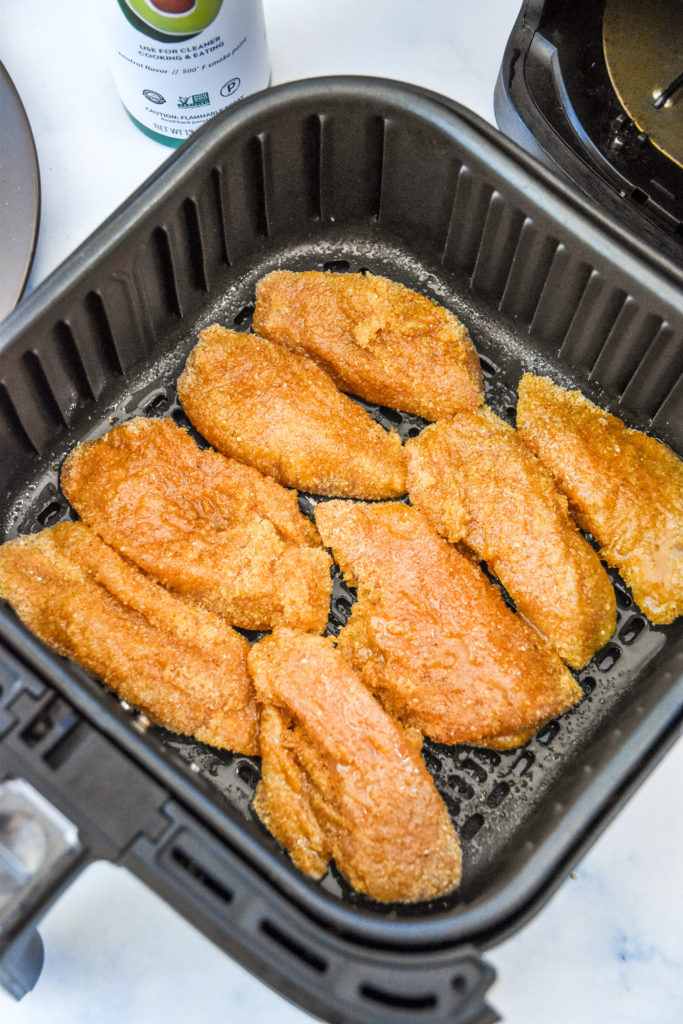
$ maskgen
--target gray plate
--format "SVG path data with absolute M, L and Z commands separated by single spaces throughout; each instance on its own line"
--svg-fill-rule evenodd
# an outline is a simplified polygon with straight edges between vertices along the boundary
M 23 105 L 14 85 L 4 66 L 0 62 L 0 259 L 3 269 L 0 278 L 0 321 L 12 310 L 21 297 L 24 290 L 34 255 L 38 229 L 40 201 L 40 183 L 36 151 L 33 136 Z

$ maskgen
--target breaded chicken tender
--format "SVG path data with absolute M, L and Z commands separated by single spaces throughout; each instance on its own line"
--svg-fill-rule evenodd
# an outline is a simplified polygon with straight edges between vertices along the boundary
M 560 490 L 566 495 L 579 525 L 597 539 L 603 560 L 618 570 L 632 592 L 635 602 L 654 624 L 668 624 L 683 612 L 683 462 L 664 444 L 638 431 L 627 428 L 621 420 L 597 407 L 577 391 L 566 391 L 548 379 L 526 373 L 519 386 L 517 425 L 523 440 L 551 472 Z
M 422 513 L 401 503 L 355 504 L 332 501 L 317 506 L 316 519 L 321 534 L 349 583 L 358 587 L 358 598 L 349 621 L 340 634 L 338 646 L 390 714 L 438 742 L 504 748 L 516 746 L 530 737 L 537 728 L 578 701 L 583 693 L 557 655 L 525 620 L 506 606 L 498 589 L 473 562 L 437 534 Z
M 186 414 L 197 429 L 218 450 L 257 468 L 286 486 L 317 494 L 372 499 L 401 496 L 406 491 L 405 464 L 400 437 L 381 428 L 362 407 L 340 392 L 328 374 L 309 358 L 252 334 L 237 333 L 215 325 L 203 331 L 178 382 L 178 394 Z
M 10 541 L 0 546 L 0 596 L 9 601 L 26 626 L 59 654 L 71 658 L 160 725 L 212 745 L 246 754 L 258 754 L 258 716 L 254 690 L 247 668 L 248 643 L 222 619 L 196 604 L 173 595 L 125 560 L 83 523 L 62 523 L 38 533 Z
M 417 414 L 432 421 L 477 406 L 483 401 L 483 384 L 479 359 L 466 328 L 451 312 L 400 284 L 369 274 L 340 274 L 312 271 L 304 272 L 276 271 L 263 278 L 257 285 L 253 326 L 257 334 L 309 355 L 329 373 L 340 388 L 375 403 Z
M 253 801 L 256 812 L 302 871 L 321 878 L 331 857 L 356 889 L 382 901 L 416 901 L 444 895 L 459 885 L 462 855 L 450 817 L 421 758 L 401 729 L 382 709 L 328 639 L 280 627 L 253 647 L 247 659 L 263 709 L 261 723 L 262 778 Z
M 616 602 L 612 585 L 598 557 L 571 519 L 566 498 L 558 493 L 550 473 L 523 443 L 514 429 L 485 407 L 428 426 L 418 437 L 406 443 L 411 503 L 425 514 L 436 530 L 452 543 L 463 541 L 504 585 L 519 610 L 550 641 L 565 662 L 575 669 L 582 668 L 612 635 L 616 626 Z
M 77 512 L 107 543 L 171 590 L 197 601 L 242 628 L 265 629 L 284 623 L 321 633 L 328 619 L 331 588 L 329 555 L 321 549 L 315 527 L 299 512 L 296 495 L 252 468 L 210 450 L 201 450 L 187 433 L 170 420 L 137 418 L 117 427 L 97 440 L 80 445 L 66 458 L 61 477 L 62 490 Z

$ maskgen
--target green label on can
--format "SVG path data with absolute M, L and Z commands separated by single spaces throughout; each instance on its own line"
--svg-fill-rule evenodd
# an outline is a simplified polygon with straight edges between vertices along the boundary
M 137 29 L 150 37 L 160 41 L 173 39 L 178 40 L 190 38 L 205 29 L 215 18 L 221 7 L 223 0 L 118 0 L 119 5 L 127 18 Z

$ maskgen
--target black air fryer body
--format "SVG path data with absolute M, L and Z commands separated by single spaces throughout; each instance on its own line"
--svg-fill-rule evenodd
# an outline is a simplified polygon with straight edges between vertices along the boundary
M 596 203 L 603 213 L 680 265 L 683 261 L 683 168 L 655 145 L 652 138 L 635 123 L 621 101 L 610 76 L 603 38 L 603 19 L 610 0 L 526 0 L 507 44 L 495 93 L 495 115 L 500 128 L 530 152 L 573 183 Z M 647 7 L 649 17 L 665 20 L 665 26 L 652 25 L 652 43 L 641 35 L 635 17 L 630 38 L 628 19 L 618 16 L 623 33 L 620 43 L 634 62 L 647 61 L 655 68 L 652 81 L 671 86 L 665 68 L 658 78 L 656 44 L 668 38 L 674 54 L 683 55 L 683 5 L 674 0 L 670 4 L 635 0 L 634 8 Z M 683 119 L 683 82 L 679 85 L 658 117 Z M 650 96 L 656 126 L 656 95 Z M 629 6 L 622 2 L 619 11 Z
M 182 417 L 174 384 L 200 329 L 213 322 L 248 330 L 257 279 L 275 268 L 371 271 L 402 282 L 454 310 L 468 327 L 482 360 L 486 401 L 498 414 L 514 421 L 517 383 L 525 371 L 548 374 L 683 452 L 683 273 L 675 259 L 676 234 L 662 234 L 637 210 L 639 231 L 582 195 L 468 111 L 447 99 L 404 84 L 365 78 L 333 78 L 290 83 L 243 101 L 200 130 L 4 323 L 0 333 L 0 525 L 2 539 L 37 530 L 72 515 L 59 489 L 59 467 L 74 445 L 136 415 Z M 312 1014 L 337 1024 L 489 1024 L 496 1018 L 484 999 L 494 974 L 481 955 L 534 915 L 680 731 L 683 700 L 682 626 L 651 627 L 615 573 L 618 632 L 578 677 L 585 699 L 518 749 L 502 752 L 425 742 L 424 758 L 456 824 L 464 850 L 463 886 L 453 896 L 417 905 L 379 905 L 355 892 L 332 870 L 319 884 L 301 874 L 249 810 L 260 770 L 258 759 L 231 755 L 153 727 L 86 673 L 42 645 L 4 604 L 0 609 L 0 795 L 30 802 L 36 790 L 61 812 L 62 841 L 51 872 L 27 889 L 0 931 L 0 980 L 19 996 L 35 982 L 41 956 L 34 923 L 78 871 L 96 857 L 124 864 L 254 974 Z M 332 597 L 331 630 L 347 619 L 354 596 L 337 577 Z M 371 413 L 407 438 L 420 428 L 413 418 L 370 406 Z M 507 54 L 504 82 L 513 86 L 526 60 L 520 47 L 516 59 Z M 310 514 L 317 497 L 301 495 L 301 510 Z M 34 791 L 9 790 L 15 779 L 25 779 Z M 536 38 L 522 18 L 515 32 Z

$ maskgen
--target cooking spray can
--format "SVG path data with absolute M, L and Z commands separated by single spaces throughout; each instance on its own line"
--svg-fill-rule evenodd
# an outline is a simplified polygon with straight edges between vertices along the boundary
M 122 102 L 131 119 L 146 134 L 167 145 L 178 145 L 211 116 L 242 98 L 267 86 L 271 77 L 262 0 L 106 0 L 104 25 L 108 42 L 112 72 Z

